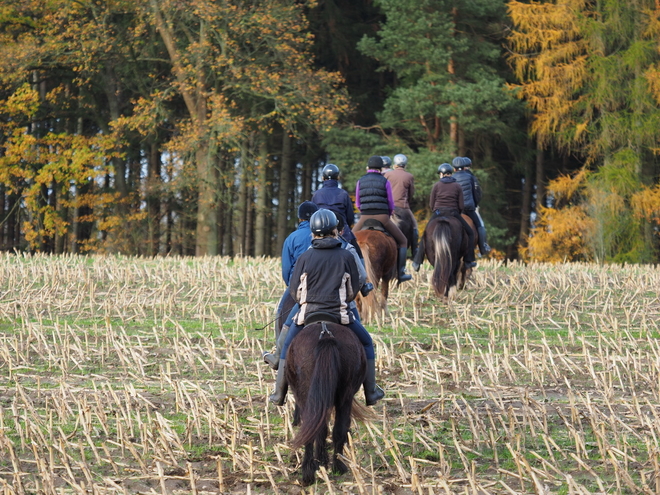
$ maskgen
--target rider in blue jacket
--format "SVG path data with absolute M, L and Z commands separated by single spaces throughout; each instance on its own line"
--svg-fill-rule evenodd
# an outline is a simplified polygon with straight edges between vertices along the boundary
M 311 201 L 317 205 L 319 209 L 327 209 L 333 211 L 344 226 L 340 233 L 356 250 L 359 256 L 362 260 L 362 254 L 354 234 L 350 228 L 355 224 L 353 203 L 347 191 L 343 189 L 339 188 L 339 181 L 340 169 L 334 164 L 327 164 L 322 171 L 323 181 L 322 187 L 314 192 Z
M 468 157 L 454 157 L 452 164 L 456 170 L 453 176 L 462 188 L 464 199 L 464 208 L 463 213 L 470 217 L 477 229 L 478 237 L 478 245 L 481 255 L 486 255 L 492 250 L 486 241 L 486 231 L 484 223 L 476 209 L 478 207 L 482 194 L 478 180 L 473 174 L 470 169 L 472 162 Z
M 283 320 L 287 320 L 287 315 L 282 315 L 283 308 L 287 299 L 291 298 L 288 289 L 291 277 L 293 273 L 295 265 L 299 257 L 311 246 L 312 240 L 312 235 L 309 224 L 309 219 L 318 209 L 317 205 L 309 201 L 305 201 L 299 205 L 298 212 L 299 223 L 297 229 L 288 236 L 283 245 L 282 252 L 282 278 L 287 288 L 278 305 L 277 314 L 281 316 Z M 275 353 L 263 352 L 263 360 L 273 369 L 277 369 L 279 363 L 280 353 L 288 332 L 290 324 L 285 323 L 282 327 L 276 343 L 276 349 Z M 296 311 L 295 306 L 290 312 Z

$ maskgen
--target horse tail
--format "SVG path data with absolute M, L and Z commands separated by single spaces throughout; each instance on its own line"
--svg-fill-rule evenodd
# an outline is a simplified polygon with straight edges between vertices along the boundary
M 374 289 L 368 296 L 358 296 L 361 300 L 361 305 L 360 310 L 364 317 L 369 318 L 376 313 L 377 301 L 376 290 L 379 284 L 379 277 L 376 276 L 371 260 L 371 247 L 368 243 L 364 243 L 361 247 L 363 256 L 365 269 L 367 276 L 367 280 L 374 285 Z
M 433 285 L 436 295 L 440 296 L 444 296 L 448 286 L 453 264 L 451 247 L 450 243 L 451 231 L 451 226 L 448 222 L 440 220 L 436 225 L 433 235 L 435 255 L 435 264 L 432 279 Z
M 327 426 L 328 413 L 334 406 L 340 377 L 341 361 L 337 340 L 333 337 L 328 336 L 320 339 L 317 344 L 314 351 L 315 362 L 311 377 L 309 391 L 306 403 L 301 419 L 301 426 L 292 443 L 294 448 L 298 448 L 314 440 L 323 428 Z

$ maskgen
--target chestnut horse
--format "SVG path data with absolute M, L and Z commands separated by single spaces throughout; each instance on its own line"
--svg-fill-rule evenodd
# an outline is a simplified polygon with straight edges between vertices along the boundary
M 334 409 L 334 424 L 332 435 L 334 449 L 333 462 L 333 472 L 344 474 L 348 469 L 338 456 L 343 453 L 352 417 L 363 421 L 369 414 L 365 407 L 354 401 L 354 396 L 362 386 L 366 372 L 366 359 L 364 348 L 352 331 L 344 326 L 326 321 L 320 321 L 308 325 L 293 339 L 287 352 L 286 367 L 286 377 L 295 398 L 294 426 L 300 424 L 300 428 L 293 440 L 293 448 L 305 447 L 302 469 L 302 483 L 308 485 L 314 482 L 316 471 L 320 465 L 327 466 L 329 460 L 326 442 L 330 412 Z M 315 319 L 317 315 L 310 315 L 310 320 Z
M 425 254 L 430 263 L 434 268 L 432 279 L 432 285 L 437 296 L 450 299 L 455 295 L 456 287 L 462 289 L 472 270 L 465 267 L 462 259 L 467 251 L 468 238 L 460 222 L 457 218 L 449 216 L 439 216 L 430 221 L 426 228 L 424 235 Z M 473 222 L 466 215 L 462 216 L 474 230 Z
M 358 304 L 360 315 L 368 321 L 379 311 L 387 311 L 387 299 L 389 295 L 389 285 L 391 280 L 396 280 L 397 276 L 396 270 L 397 260 L 397 243 L 392 237 L 376 227 L 361 230 L 355 233 L 359 245 L 363 255 L 368 279 L 374 286 L 374 290 L 366 297 L 358 296 L 356 300 Z M 377 297 L 376 291 L 380 286 L 380 302 Z M 366 225 L 371 221 L 367 220 Z

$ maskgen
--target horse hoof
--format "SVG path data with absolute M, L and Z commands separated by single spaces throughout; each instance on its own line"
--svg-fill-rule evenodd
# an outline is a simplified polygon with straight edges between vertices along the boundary
M 477 263 L 475 262 L 466 262 L 465 265 L 466 268 L 473 268 L 477 266 Z

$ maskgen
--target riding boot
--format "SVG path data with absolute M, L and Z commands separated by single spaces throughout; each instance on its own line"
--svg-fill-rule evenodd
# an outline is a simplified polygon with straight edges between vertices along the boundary
M 278 370 L 278 367 L 281 354 L 281 350 L 284 344 L 289 329 L 289 325 L 283 325 L 281 329 L 280 333 L 276 342 L 276 349 L 275 353 L 264 352 L 263 357 L 264 361 L 274 370 Z
M 484 226 L 479 226 L 477 230 L 478 230 L 479 250 L 482 256 L 488 254 L 491 250 L 490 246 L 486 243 L 486 230 Z
M 371 406 L 375 404 L 384 397 L 385 393 L 376 383 L 375 378 L 376 371 L 375 368 L 375 359 L 368 359 L 367 364 L 366 375 L 363 384 L 366 403 L 367 406 Z
M 419 244 L 419 245 L 412 262 L 412 267 L 415 272 L 418 272 L 424 260 L 425 254 L 425 245 L 423 237 Z
M 405 268 L 407 253 L 407 247 L 400 247 L 398 250 L 398 271 L 397 269 L 398 277 L 398 284 L 412 279 L 411 275 L 406 273 Z
M 288 390 L 288 385 L 285 374 L 286 364 L 286 359 L 281 359 L 278 366 L 275 388 L 274 392 L 269 396 L 270 402 L 278 406 L 283 406 L 285 402 L 286 395 Z
M 411 242 L 411 255 L 413 260 L 414 260 L 417 254 L 418 248 L 419 235 L 418 230 L 417 228 L 414 228 L 412 233 Z

